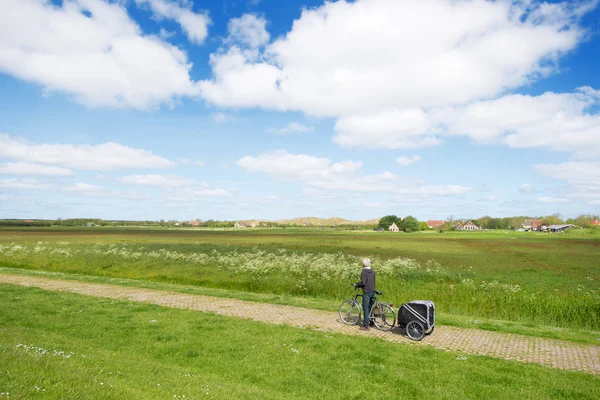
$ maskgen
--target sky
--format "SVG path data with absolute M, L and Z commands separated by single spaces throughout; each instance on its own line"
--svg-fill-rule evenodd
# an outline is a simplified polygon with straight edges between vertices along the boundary
M 279 219 L 314 216 L 365 220 L 390 214 L 415 216 L 418 220 L 560 214 L 565 218 L 600 213 L 600 1 L 472 0 L 359 0 L 353 1 L 243 0 L 0 0 L 0 218 L 92 218 L 134 220 Z

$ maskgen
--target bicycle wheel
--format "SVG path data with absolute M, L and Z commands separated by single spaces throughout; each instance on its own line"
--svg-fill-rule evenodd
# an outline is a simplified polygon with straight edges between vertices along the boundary
M 349 325 L 353 325 L 357 324 L 360 319 L 360 315 L 361 311 L 360 306 L 355 302 L 351 300 L 346 300 L 340 305 L 339 310 L 339 316 L 341 321 L 345 324 Z
M 388 305 L 386 304 L 379 307 L 375 307 L 372 312 L 374 319 L 374 323 L 377 328 L 384 331 L 389 331 L 394 327 L 396 320 L 396 316 L 394 310 Z
M 423 324 L 417 321 L 411 321 L 407 324 L 406 328 L 406 332 L 410 339 L 417 341 L 419 341 L 424 337 L 425 331 Z

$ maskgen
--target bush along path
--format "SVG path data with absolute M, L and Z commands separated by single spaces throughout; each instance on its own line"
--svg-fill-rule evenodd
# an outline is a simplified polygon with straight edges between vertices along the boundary
M 253 302 L 234 299 L 179 293 L 161 290 L 133 288 L 114 285 L 88 283 L 9 274 L 0 274 L 0 283 L 4 283 L 113 299 L 129 301 L 144 302 L 167 307 L 195 310 L 271 323 L 358 336 L 375 337 L 393 342 L 415 345 L 425 345 L 444 350 L 538 364 L 555 368 L 581 371 L 600 376 L 600 346 L 550 339 L 445 326 L 436 326 L 434 333 L 419 342 L 413 342 L 396 329 L 389 332 L 384 332 L 373 329 L 369 331 L 359 331 L 358 326 L 346 326 L 340 322 L 337 313 L 287 306 Z

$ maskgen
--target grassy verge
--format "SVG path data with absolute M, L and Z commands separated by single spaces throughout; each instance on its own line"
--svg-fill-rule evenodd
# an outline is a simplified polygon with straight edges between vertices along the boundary
M 183 293 L 203 295 L 293 306 L 334 312 L 338 310 L 339 302 L 325 299 L 321 300 L 312 298 L 298 297 L 283 295 L 272 295 L 221 289 L 216 289 L 156 282 L 93 276 L 55 272 L 28 270 L 0 267 L 0 273 L 31 276 L 37 276 L 54 279 L 61 279 L 92 283 L 99 283 L 162 290 L 166 290 Z M 569 341 L 596 345 L 600 344 L 600 331 L 591 331 L 554 327 L 535 324 L 522 324 L 513 322 L 448 314 L 436 312 L 436 324 L 465 328 L 488 330 L 503 333 L 509 333 Z M 398 304 L 394 307 L 397 312 Z
M 600 380 L 596 376 L 520 363 L 390 343 L 381 340 L 322 333 L 213 315 L 136 303 L 122 302 L 0 284 L 0 356 L 3 372 L 0 376 L 0 392 L 6 398 L 83 398 L 106 399 L 205 398 L 292 399 L 319 398 L 336 399 L 425 397 L 440 399 L 520 398 L 529 399 L 594 399 L 600 390 Z

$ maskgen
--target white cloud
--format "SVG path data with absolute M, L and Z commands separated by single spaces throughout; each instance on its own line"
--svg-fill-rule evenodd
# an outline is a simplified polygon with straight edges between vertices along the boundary
M 532 185 L 528 183 L 524 183 L 519 186 L 518 191 L 524 193 L 537 193 L 538 191 Z
M 346 161 L 332 163 L 328 158 L 319 158 L 301 154 L 296 155 L 281 150 L 261 154 L 256 157 L 247 156 L 236 161 L 239 166 L 250 172 L 260 172 L 265 173 L 275 178 L 288 181 L 299 181 L 311 187 L 326 190 L 332 190 L 358 192 L 385 192 L 418 196 L 447 195 L 457 195 L 471 191 L 471 188 L 455 185 L 437 186 L 433 185 L 427 186 L 420 185 L 418 180 L 400 177 L 387 171 L 377 174 L 365 174 L 362 170 L 362 162 Z
M 177 189 L 168 189 L 165 193 L 166 199 L 173 202 L 184 202 L 186 203 L 193 202 L 200 199 L 207 198 L 218 198 L 231 197 L 235 194 L 234 190 L 229 189 L 211 188 L 208 184 L 202 183 L 192 187 Z
M 599 204 L 600 198 L 600 162 L 567 162 L 559 164 L 537 164 L 533 166 L 533 170 L 541 175 L 550 177 L 563 182 L 567 184 L 568 188 L 567 193 L 564 197 L 571 199 L 575 199 L 582 200 L 591 205 Z
M 239 43 L 250 47 L 255 48 L 262 46 L 269 42 L 270 38 L 270 34 L 266 30 L 266 20 L 262 17 L 252 14 L 245 14 L 238 18 L 232 18 L 228 24 L 228 30 L 229 34 L 228 41 L 235 43 Z
M 0 174 L 13 175 L 22 175 L 45 176 L 70 176 L 74 175 L 73 171 L 69 169 L 48 165 L 43 165 L 25 162 L 19 162 L 15 163 L 10 163 L 0 164 Z
M 179 23 L 190 41 L 197 44 L 203 43 L 208 34 L 208 26 L 211 21 L 206 13 L 194 13 L 191 9 L 191 4 L 186 1 L 180 1 L 181 5 L 176 2 L 160 0 L 135 0 L 138 5 L 148 5 L 156 18 L 161 19 L 165 18 L 174 20 Z
M 60 188 L 61 191 L 74 193 L 88 197 L 99 197 L 97 198 L 116 197 L 131 200 L 146 200 L 150 197 L 134 192 L 124 192 L 111 190 L 104 187 L 79 182 L 68 186 L 64 186 Z
M 55 186 L 52 184 L 40 182 L 34 179 L 5 179 L 0 181 L 0 188 L 16 189 L 31 190 L 42 190 L 51 189 Z
M 216 112 L 218 113 L 213 113 L 211 116 L 214 123 L 219 124 L 223 124 L 229 122 L 238 122 L 239 119 L 234 115 L 226 113 L 220 112 Z
M 90 170 L 113 170 L 127 168 L 163 168 L 175 166 L 175 163 L 164 158 L 155 155 L 151 152 L 143 149 L 136 149 L 111 142 L 97 145 L 46 144 L 32 144 L 24 138 L 11 136 L 6 134 L 0 134 L 0 157 L 10 158 L 28 162 L 44 163 L 64 166 L 70 168 Z
M 577 3 L 542 4 L 535 2 L 436 0 L 417 2 L 391 0 L 332 1 L 316 8 L 304 9 L 288 33 L 268 45 L 262 53 L 243 51 L 233 45 L 211 56 L 214 80 L 200 82 L 203 97 L 209 102 L 220 106 L 237 107 L 259 107 L 281 110 L 299 110 L 312 115 L 340 117 L 378 113 L 384 110 L 405 110 L 455 105 L 492 97 L 555 72 L 561 56 L 574 49 L 585 35 L 577 21 L 582 12 Z
M 284 127 L 277 129 L 272 128 L 267 130 L 267 132 L 272 133 L 283 135 L 293 133 L 309 133 L 314 131 L 314 126 L 305 125 L 295 122 L 291 122 Z
M 103 187 L 98 186 L 85 183 L 74 183 L 74 184 L 62 188 L 61 190 L 69 192 L 76 192 L 84 194 L 104 194 L 108 195 L 108 190 Z
M 444 138 L 450 136 L 464 136 L 481 143 L 501 143 L 512 148 L 542 148 L 573 153 L 582 159 L 600 156 L 600 116 L 589 108 L 598 103 L 599 92 L 588 88 L 565 94 L 547 93 L 541 96 L 504 95 L 510 91 L 557 72 L 560 59 L 585 39 L 587 33 L 578 22 L 582 16 L 597 6 L 597 2 L 566 2 L 549 4 L 536 1 L 496 1 L 436 0 L 417 2 L 388 0 L 329 1 L 317 8 L 305 9 L 287 34 L 268 44 L 263 51 L 242 48 L 231 40 L 210 58 L 214 79 L 199 82 L 202 97 L 209 103 L 224 107 L 257 107 L 282 111 L 295 110 L 311 115 L 336 117 L 334 141 L 344 147 L 412 149 L 441 144 Z
M 565 198 L 557 197 L 549 197 L 543 196 L 545 197 L 540 197 L 536 200 L 541 203 L 552 204 L 561 204 L 570 202 L 570 200 Z
M 421 157 L 417 155 L 413 155 L 415 156 L 409 157 L 403 156 L 396 158 L 396 163 L 402 166 L 408 166 L 416 163 L 420 161 Z
M 169 175 L 149 174 L 147 175 L 132 175 L 123 177 L 118 180 L 121 182 L 127 184 L 145 185 L 149 186 L 164 187 L 173 187 L 190 185 L 194 183 L 195 180 L 175 175 Z
M 577 89 L 574 93 L 555 93 L 549 92 L 539 96 L 519 95 L 507 95 L 493 100 L 479 101 L 463 106 L 435 108 L 426 111 L 422 109 L 400 110 L 389 110 L 370 115 L 342 117 L 335 124 L 336 135 L 334 141 L 344 146 L 363 146 L 375 148 L 413 148 L 439 144 L 445 136 L 466 136 L 479 143 L 501 143 L 512 148 L 545 148 L 550 150 L 571 152 L 581 158 L 591 158 L 600 156 L 600 114 L 590 112 L 591 108 L 600 103 L 600 92 L 587 87 Z
M 534 171 L 542 175 L 551 177 L 568 183 L 572 185 L 585 186 L 600 186 L 600 162 L 566 162 L 559 164 L 537 164 L 532 167 Z
M 60 92 L 72 95 L 76 100 L 89 106 L 129 107 L 140 109 L 148 109 L 164 104 L 173 105 L 176 98 L 183 96 L 193 96 L 199 93 L 195 83 L 190 80 L 189 71 L 191 67 L 184 52 L 155 36 L 144 36 L 139 26 L 129 16 L 122 4 L 97 0 L 78 0 L 66 1 L 60 6 L 47 1 L 33 0 L 0 0 L 0 71 L 24 80 L 42 85 L 46 93 Z
M 177 160 L 176 161 L 181 164 L 188 165 L 204 166 L 205 164 L 203 161 L 195 160 L 184 158 L 177 158 Z

